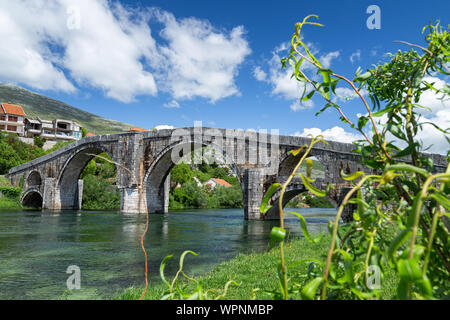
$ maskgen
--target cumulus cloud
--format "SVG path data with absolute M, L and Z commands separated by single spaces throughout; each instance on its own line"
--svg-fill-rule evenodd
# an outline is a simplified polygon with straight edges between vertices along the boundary
M 313 108 L 315 104 L 314 103 L 312 100 L 308 100 L 303 102 L 299 100 L 297 100 L 290 105 L 290 109 L 295 112 L 297 111 L 309 109 Z
M 166 125 L 159 125 L 154 127 L 156 128 L 154 129 L 159 130 L 170 129 L 174 129 L 174 126 Z
M 261 81 L 265 81 L 267 78 L 267 74 L 260 68 L 262 67 L 256 66 L 253 71 L 253 76 L 254 76 L 256 80 Z
M 352 64 L 357 61 L 360 61 L 361 57 L 361 51 L 359 48 L 356 52 L 352 53 L 349 59 Z
M 160 47 L 160 51 L 165 59 L 163 64 L 159 66 L 163 71 L 161 79 L 166 89 L 177 99 L 191 99 L 196 96 L 206 98 L 213 102 L 226 97 L 240 94 L 233 80 L 238 73 L 238 66 L 243 62 L 245 57 L 251 52 L 248 43 L 244 38 L 245 31 L 242 26 L 235 27 L 229 32 L 222 32 L 214 28 L 208 21 L 191 18 L 177 20 L 172 13 L 161 11 L 154 11 L 158 20 L 164 24 L 164 28 L 161 32 L 161 37 L 167 41 L 167 45 Z
M 335 141 L 345 143 L 351 143 L 356 140 L 360 140 L 364 138 L 361 135 L 354 133 L 346 131 L 341 127 L 337 126 L 333 126 L 335 127 L 329 129 L 323 130 L 319 128 L 307 128 L 303 129 L 303 132 L 297 132 L 293 135 L 298 136 L 307 137 L 311 135 L 315 137 L 321 134 L 325 140 Z
M 156 95 L 159 89 L 170 92 L 175 99 L 206 98 L 213 102 L 239 92 L 234 82 L 239 66 L 250 52 L 248 44 L 244 37 L 245 31 L 242 26 L 236 27 L 229 32 L 215 29 L 209 22 L 193 18 L 177 20 L 171 13 L 144 8 L 137 9 L 125 8 L 117 1 L 95 0 L 55 0 L 50 2 L 41 0 L 24 0 L 18 1 L 0 0 L 0 36 L 2 43 L 0 54 L 0 81 L 26 85 L 39 90 L 54 90 L 73 93 L 81 86 L 101 89 L 107 97 L 124 102 L 134 101 L 138 95 Z M 162 23 L 161 37 L 165 43 L 157 43 L 151 35 L 150 21 Z
M 164 107 L 169 108 L 180 108 L 180 107 L 179 103 L 175 100 L 171 100 L 171 101 L 163 105 Z
M 323 68 L 328 68 L 330 67 L 333 60 L 338 58 L 340 56 L 340 52 L 338 51 L 334 51 L 321 56 L 320 58 L 319 56 L 319 60 L 321 63 Z

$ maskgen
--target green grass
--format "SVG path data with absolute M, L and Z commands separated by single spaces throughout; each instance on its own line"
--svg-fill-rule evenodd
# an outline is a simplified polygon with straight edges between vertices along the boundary
M 243 300 L 249 300 L 253 298 L 259 299 L 270 299 L 270 296 L 263 292 L 268 291 L 278 290 L 277 267 L 280 257 L 280 251 L 278 247 L 264 253 L 241 254 L 229 261 L 216 266 L 212 271 L 196 279 L 201 281 L 205 291 L 215 289 L 221 294 L 227 282 L 233 280 L 240 284 L 237 286 L 231 285 L 226 295 L 226 299 Z M 285 255 L 288 268 L 288 275 L 290 278 L 290 283 L 302 283 L 306 276 L 307 272 L 307 264 L 302 264 L 291 267 L 294 263 L 304 259 L 316 259 L 323 262 L 326 260 L 330 242 L 330 236 L 326 234 L 319 243 L 313 244 L 305 240 L 294 240 L 287 243 L 285 247 Z M 397 283 L 397 279 L 393 272 L 388 272 L 385 277 L 382 287 L 382 295 L 383 299 L 391 299 L 395 294 Z M 162 283 L 154 284 L 150 283 L 145 299 L 154 300 L 160 299 L 166 287 Z M 139 299 L 144 289 L 133 287 L 126 290 L 114 299 L 129 300 Z M 184 263 L 186 264 L 196 258 L 188 255 Z M 175 257 L 168 262 L 179 264 Z M 290 296 L 294 299 L 299 299 L 299 295 Z M 189 292 L 193 291 L 194 285 L 187 290 Z
M 19 202 L 17 201 L 19 200 L 12 199 L 5 197 L 0 197 L 0 209 L 18 209 L 23 208 Z
M 6 177 L 2 176 L 0 176 L 0 187 L 12 187 L 11 183 L 10 182 Z

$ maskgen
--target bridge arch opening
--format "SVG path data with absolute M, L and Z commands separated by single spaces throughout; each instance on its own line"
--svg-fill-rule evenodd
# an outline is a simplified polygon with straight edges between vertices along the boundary
M 318 206 L 326 208 L 337 208 L 337 204 L 335 200 L 328 196 L 324 197 L 319 200 L 309 194 L 299 175 L 293 178 L 287 188 L 283 197 L 282 207 L 291 206 L 297 207 L 302 204 L 308 206 Z M 306 159 L 310 159 L 312 162 L 311 178 L 320 184 L 326 185 L 325 184 L 327 176 L 328 167 L 323 165 L 323 164 L 319 156 L 311 155 L 305 159 L 301 166 L 297 169 L 297 174 L 302 174 L 307 177 L 307 168 Z M 289 153 L 286 157 L 281 160 L 279 168 L 279 179 L 281 183 L 285 182 L 294 170 L 304 153 L 300 153 L 296 155 Z M 266 219 L 279 219 L 279 206 L 280 192 L 276 192 L 268 203 L 273 206 L 266 214 Z
M 29 187 L 40 187 L 42 181 L 40 173 L 37 171 L 32 171 L 28 176 L 26 180 L 28 188 Z
M 213 143 L 201 143 L 189 141 L 172 144 L 159 153 L 148 169 L 144 179 L 144 183 L 146 190 L 146 202 L 149 213 L 164 213 L 168 212 L 169 204 L 179 205 L 181 201 L 179 195 L 182 194 L 182 188 L 190 188 L 200 193 L 195 195 L 195 199 L 210 196 L 209 201 L 218 192 L 224 188 L 230 188 L 230 193 L 239 198 L 240 206 L 243 204 L 243 194 L 241 176 L 238 168 L 226 153 L 219 147 Z M 182 170 L 183 165 L 192 175 L 186 185 L 175 181 L 177 179 L 178 169 Z M 214 168 L 210 174 L 210 179 L 208 179 L 202 174 L 204 166 Z M 200 203 L 195 202 L 194 207 L 201 207 L 204 205 L 215 205 L 211 203 L 203 204 L 207 199 L 204 198 Z M 218 176 L 213 175 L 218 172 L 227 172 L 228 177 Z M 172 169 L 177 170 L 174 174 L 173 179 L 171 173 Z M 214 177 L 216 181 L 209 181 Z M 190 149 L 190 153 L 185 151 Z M 174 154 L 177 156 L 173 159 Z
M 116 175 L 117 170 L 116 165 L 108 161 L 101 159 L 103 158 L 115 160 L 110 153 L 102 147 L 98 146 L 91 146 L 80 150 L 66 161 L 58 179 L 58 185 L 60 192 L 59 197 L 62 210 L 81 210 L 85 201 L 88 209 L 113 209 L 107 206 L 117 205 L 118 210 L 120 206 L 120 196 L 119 191 L 115 185 Z M 112 172 L 111 176 L 100 180 L 98 172 L 102 172 L 102 179 L 105 172 L 103 167 L 111 168 L 107 170 Z M 106 165 L 99 168 L 98 162 Z M 112 199 L 108 195 L 113 192 Z M 94 207 L 92 204 L 94 202 L 98 204 Z M 94 199 L 90 205 L 89 200 Z
M 30 190 L 24 194 L 21 199 L 21 204 L 26 207 L 35 208 L 42 208 L 43 202 L 43 198 L 39 191 L 35 190 Z

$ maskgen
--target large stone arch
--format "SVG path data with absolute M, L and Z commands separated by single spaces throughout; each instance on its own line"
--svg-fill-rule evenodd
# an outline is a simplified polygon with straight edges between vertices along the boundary
M 221 148 L 212 142 L 190 140 L 188 141 L 184 141 L 172 143 L 161 151 L 155 158 L 150 165 L 145 175 L 143 182 L 145 189 L 147 209 L 149 213 L 166 213 L 168 210 L 168 187 L 167 178 L 170 172 L 176 163 L 172 159 L 172 152 L 178 152 L 180 158 L 186 155 L 182 153 L 187 149 L 193 151 L 205 147 L 212 147 L 224 157 L 227 164 L 229 164 L 241 183 L 241 189 L 243 188 L 242 183 L 241 174 L 239 169 L 229 155 Z
M 92 144 L 76 150 L 66 161 L 61 169 L 56 181 L 56 189 L 59 190 L 59 201 L 61 210 L 77 210 L 81 209 L 83 188 L 83 181 L 79 179 L 86 165 L 97 155 L 102 153 L 106 153 L 115 161 L 114 157 L 109 150 L 100 144 Z

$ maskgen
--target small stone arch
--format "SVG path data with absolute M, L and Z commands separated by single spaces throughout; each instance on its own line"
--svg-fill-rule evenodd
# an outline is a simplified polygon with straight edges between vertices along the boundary
M 32 171 L 31 171 L 27 177 L 26 181 L 26 185 L 29 187 L 35 187 L 39 188 L 40 187 L 42 183 L 42 179 L 40 174 L 38 171 L 34 170 Z
M 27 207 L 38 208 L 42 208 L 43 203 L 43 199 L 42 195 L 38 189 L 34 188 L 31 188 L 22 194 L 20 201 L 23 206 Z

